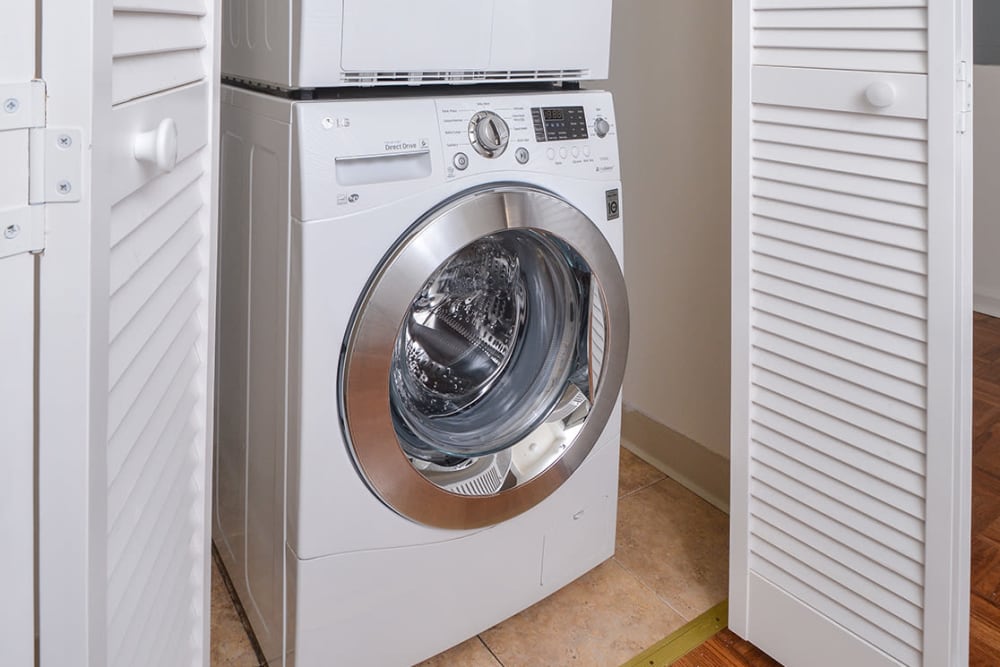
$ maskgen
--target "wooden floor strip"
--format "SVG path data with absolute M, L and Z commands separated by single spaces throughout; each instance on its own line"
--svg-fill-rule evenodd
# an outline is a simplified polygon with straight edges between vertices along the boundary
M 696 618 L 645 651 L 626 663 L 621 667 L 667 667 L 708 640 L 727 626 L 728 620 L 728 600 L 726 600 Z

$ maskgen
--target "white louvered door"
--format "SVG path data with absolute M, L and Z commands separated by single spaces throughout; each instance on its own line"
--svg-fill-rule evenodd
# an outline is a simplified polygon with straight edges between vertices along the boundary
M 754 0 L 734 3 L 733 368 L 730 627 L 790 667 L 876 666 L 939 667 L 965 665 L 968 658 L 969 526 L 971 438 L 971 117 L 963 107 L 962 59 L 971 63 L 971 9 L 964 0 Z
M 206 665 L 209 538 L 207 483 L 211 434 L 207 420 L 210 404 L 212 310 L 213 150 L 215 78 L 213 0 L 114 0 L 113 18 L 111 204 L 109 235 L 107 519 L 107 665 Z M 141 135 L 168 143 L 163 154 L 157 148 L 145 159 L 136 158 L 136 142 Z
M 213 378 L 218 89 L 218 0 L 41 0 L 41 73 L 46 83 L 48 125 L 72 129 L 80 138 L 80 166 L 70 185 L 77 201 L 46 204 L 46 247 L 38 262 L 39 346 L 38 530 L 39 534 L 39 663 L 42 667 L 85 664 L 89 667 L 209 667 L 210 484 Z M 47 153 L 42 175 L 50 176 Z

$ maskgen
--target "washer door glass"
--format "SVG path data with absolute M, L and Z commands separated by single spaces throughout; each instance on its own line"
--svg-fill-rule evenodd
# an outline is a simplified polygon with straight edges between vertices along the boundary
M 616 407 L 627 355 L 628 311 L 623 278 L 617 256 L 600 228 L 579 210 L 549 192 L 513 185 L 469 192 L 429 213 L 405 234 L 377 268 L 359 302 L 343 348 L 340 381 L 341 415 L 350 450 L 362 478 L 379 498 L 398 513 L 420 523 L 449 528 L 473 528 L 497 523 L 523 512 L 545 499 L 573 474 L 600 439 Z
M 571 442 L 590 407 L 591 270 L 567 243 L 535 229 L 508 229 L 473 241 L 446 260 L 423 285 L 411 303 L 396 340 L 391 368 L 390 393 L 394 426 L 401 446 L 415 467 L 431 482 L 457 493 L 486 495 L 532 479 L 559 458 Z

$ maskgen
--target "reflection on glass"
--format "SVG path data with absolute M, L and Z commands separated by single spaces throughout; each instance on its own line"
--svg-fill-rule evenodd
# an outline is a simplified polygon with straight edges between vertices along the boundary
M 412 304 L 410 314 L 398 340 L 396 354 L 405 358 L 406 369 L 395 377 L 403 384 L 398 394 L 410 407 L 429 417 L 453 414 L 471 405 L 504 369 L 512 356 L 525 313 L 524 286 L 517 257 L 493 238 L 484 238 L 468 246 L 448 261 L 423 288 Z
M 586 264 L 570 246 L 546 233 L 525 229 L 509 230 L 476 240 L 445 261 L 418 291 L 397 337 L 390 381 L 390 395 L 395 428 L 400 444 L 417 470 L 443 489 L 463 495 L 490 495 L 525 482 L 549 468 L 571 445 L 589 412 L 596 367 L 600 369 L 600 358 L 594 360 L 595 315 L 602 320 L 596 329 L 603 332 L 604 324 L 599 292 Z

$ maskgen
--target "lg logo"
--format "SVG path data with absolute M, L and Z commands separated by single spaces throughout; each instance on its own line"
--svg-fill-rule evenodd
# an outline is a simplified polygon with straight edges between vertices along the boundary
M 322 119 L 322 125 L 324 129 L 340 128 L 343 129 L 351 127 L 351 119 L 344 117 L 326 117 Z

